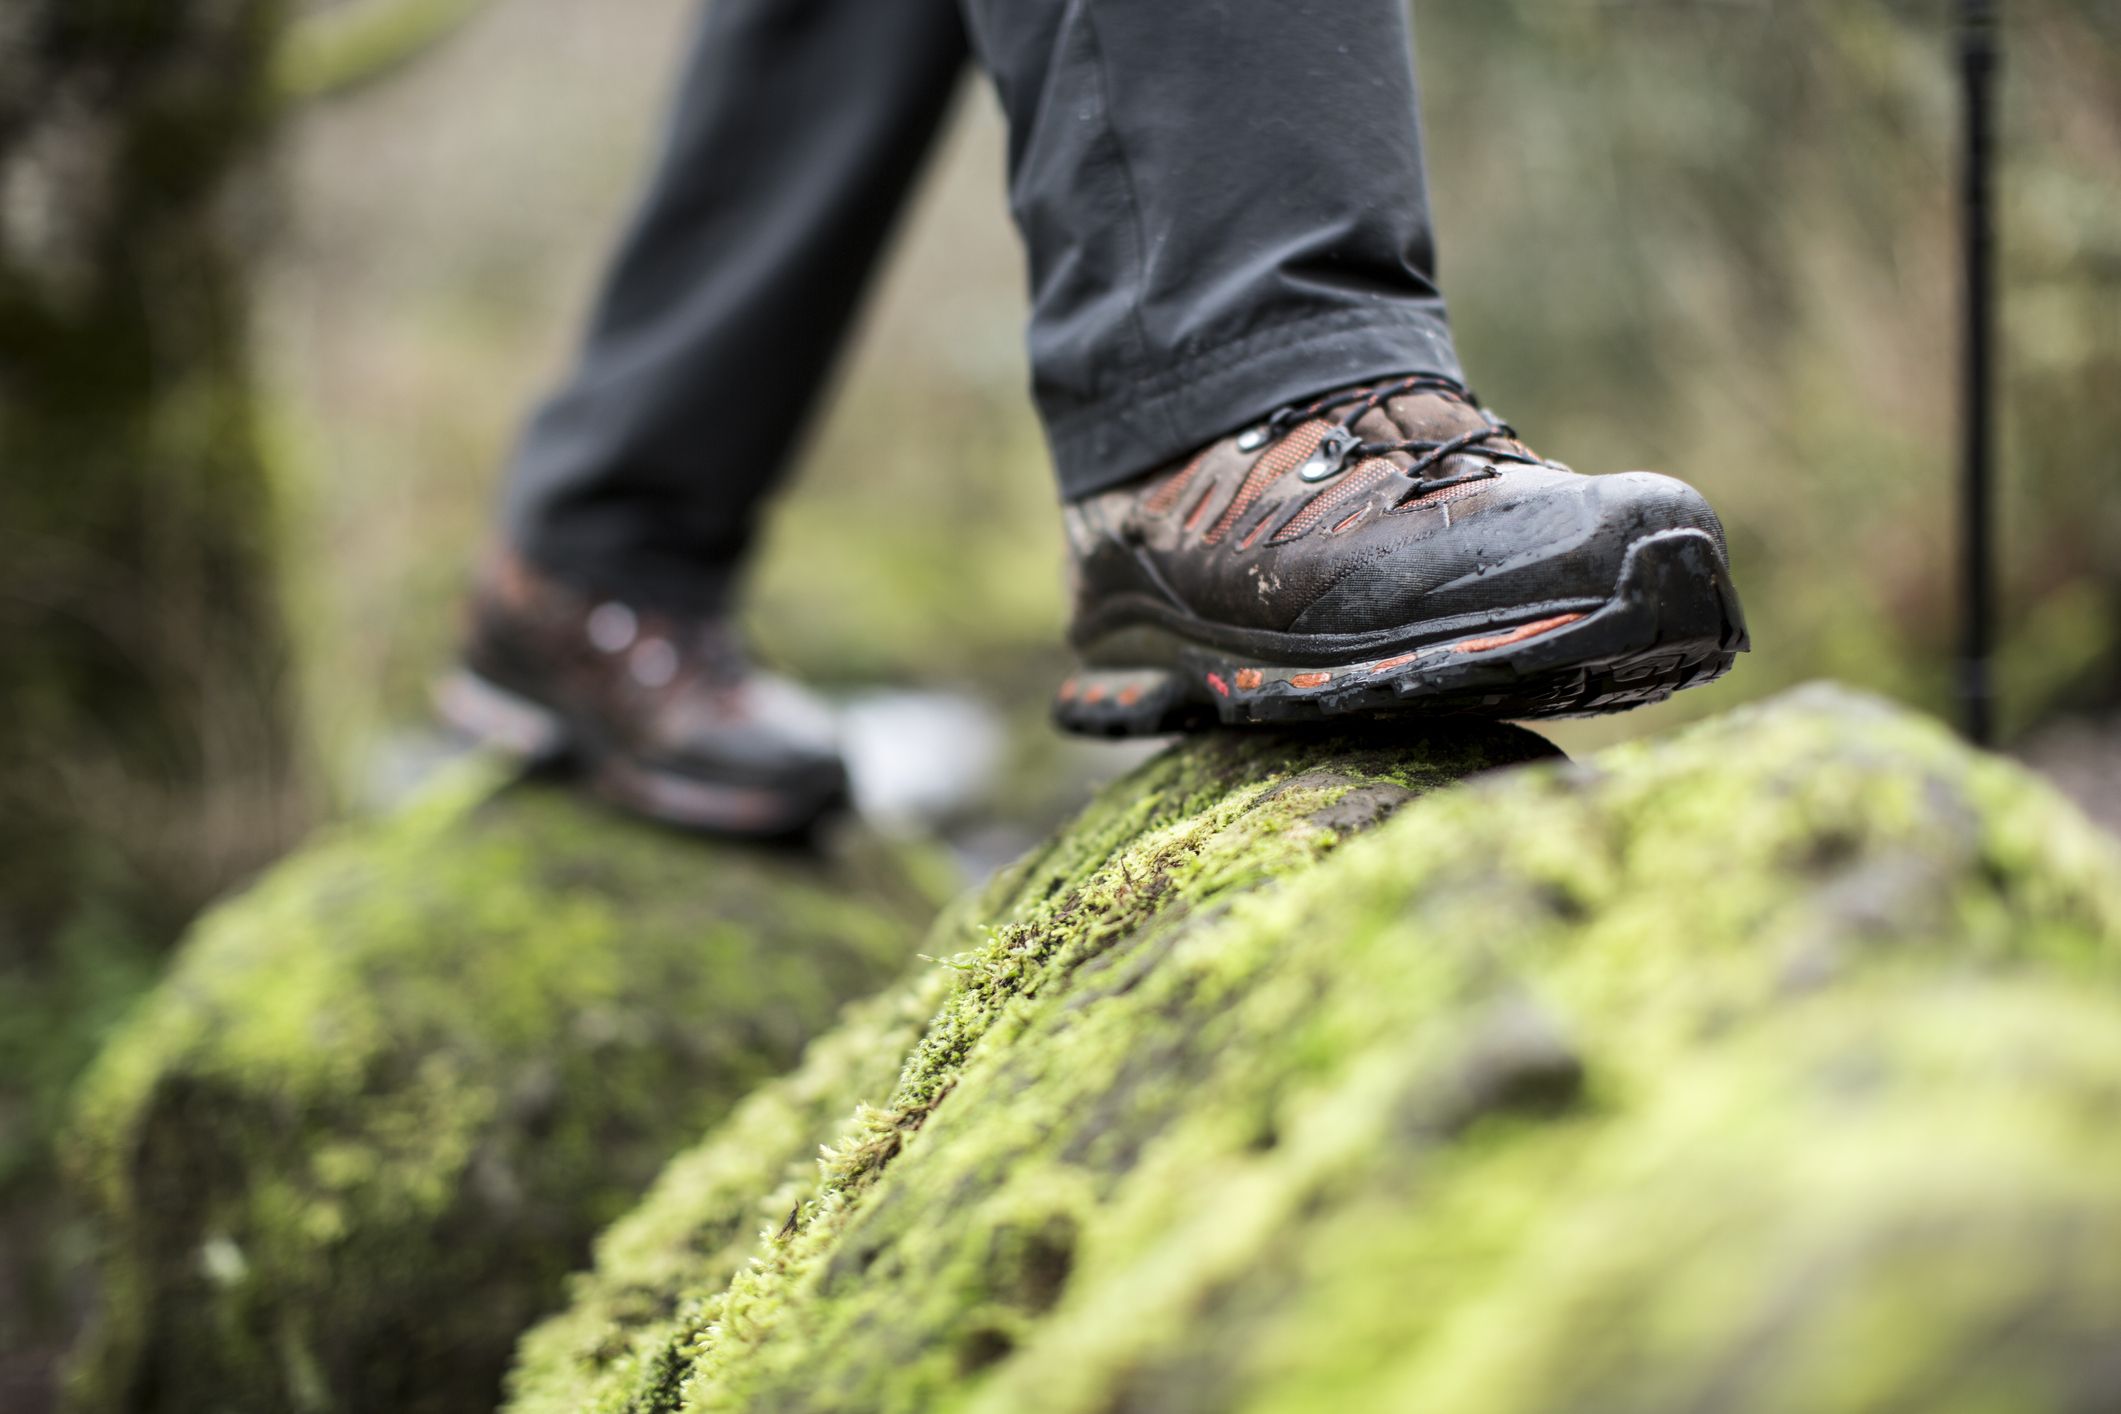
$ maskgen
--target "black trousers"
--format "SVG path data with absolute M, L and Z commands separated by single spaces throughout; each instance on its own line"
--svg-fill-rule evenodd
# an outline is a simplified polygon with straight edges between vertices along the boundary
M 532 420 L 508 479 L 508 537 L 534 561 L 562 577 L 672 609 L 714 608 L 825 378 L 884 242 L 972 54 L 995 82 L 1008 120 L 1010 203 L 1030 259 L 1032 388 L 1064 497 L 1082 496 L 1150 470 L 1289 401 L 1360 379 L 1404 372 L 1459 373 L 1435 281 L 1406 0 L 710 0 L 690 55 L 660 161 L 608 272 L 575 368 Z

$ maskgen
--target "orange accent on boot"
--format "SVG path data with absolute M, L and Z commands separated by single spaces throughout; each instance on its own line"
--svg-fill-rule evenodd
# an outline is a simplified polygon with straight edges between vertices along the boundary
M 1417 651 L 1404 653 L 1371 665 L 1368 671 L 1373 674 L 1386 672 L 1412 662 L 1421 655 Z
M 1384 458 L 1370 458 L 1342 475 L 1338 483 L 1315 498 L 1294 517 L 1290 519 L 1274 537 L 1272 543 L 1279 544 L 1299 537 L 1312 529 L 1338 507 L 1367 495 L 1380 483 L 1396 474 L 1397 468 Z
M 1143 695 L 1143 689 L 1138 685 L 1128 685 L 1120 690 L 1116 699 L 1119 705 L 1131 707 L 1139 702 Z
M 1419 508 L 1440 507 L 1480 494 L 1490 489 L 1492 478 L 1483 478 L 1471 481 L 1463 482 L 1412 495 L 1395 507 L 1394 511 L 1405 511 Z
M 1217 544 L 1229 533 L 1241 516 L 1255 504 L 1268 485 L 1305 461 L 1317 447 L 1331 425 L 1323 419 L 1314 419 L 1300 425 L 1260 456 L 1217 521 L 1202 537 L 1205 544 Z
M 1583 613 L 1570 613 L 1525 624 L 1500 634 L 1461 642 L 1450 646 L 1450 651 L 1457 653 L 1471 653 L 1515 644 L 1573 623 L 1585 617 Z
M 1197 475 L 1206 459 L 1209 448 L 1203 448 L 1180 470 L 1168 478 L 1147 495 L 1141 503 L 1141 509 L 1148 514 L 1163 514 L 1175 507 L 1187 487 Z
M 1237 672 L 1235 676 L 1235 683 L 1238 688 L 1247 690 L 1256 689 L 1263 683 L 1264 677 L 1262 670 L 1255 668 L 1246 668 Z
M 1322 686 L 1330 682 L 1332 677 L 1330 672 L 1321 671 L 1295 674 L 1289 680 L 1291 685 L 1298 688 L 1310 688 Z
M 1218 488 L 1211 483 L 1203 492 L 1184 522 L 1184 529 L 1190 532 L 1195 529 L 1206 516 Z

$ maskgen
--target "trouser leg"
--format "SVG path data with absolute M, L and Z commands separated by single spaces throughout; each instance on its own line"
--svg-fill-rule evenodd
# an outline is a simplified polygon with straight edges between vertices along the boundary
M 1460 376 L 1436 285 L 1406 0 L 962 0 L 976 51 L 996 82 L 1010 123 L 1011 205 L 1029 251 L 1033 292 L 1029 344 L 1034 390 L 1065 495 L 1095 492 L 1186 453 L 1279 404 L 1366 377 L 1412 371 Z
M 825 378 L 892 222 L 946 111 L 968 51 L 956 0 L 710 0 L 688 59 L 660 162 L 607 274 L 574 369 L 534 417 L 508 475 L 504 511 L 511 543 L 546 570 L 587 585 L 682 611 L 715 608 L 750 535 L 758 502 L 780 473 Z

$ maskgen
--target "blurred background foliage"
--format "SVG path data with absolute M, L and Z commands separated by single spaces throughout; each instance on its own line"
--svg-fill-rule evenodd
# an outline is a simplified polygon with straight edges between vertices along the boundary
M 1832 675 L 1944 710 L 1954 629 L 1955 94 L 1949 8 L 1942 0 L 1433 0 L 1417 10 L 1444 274 L 1468 364 L 1483 392 L 1545 448 L 1587 471 L 1649 465 L 1699 481 L 1729 522 L 1759 650 L 1723 685 L 1564 738 L 1648 731 L 1812 675 Z M 341 789 L 357 791 L 377 731 L 421 719 L 424 684 L 454 631 L 448 605 L 485 524 L 492 479 L 523 409 L 564 359 L 600 252 L 641 168 L 690 0 L 632 0 L 624 24 L 567 0 L 496 0 L 452 41 L 396 76 L 304 114 L 283 151 L 289 218 L 263 304 L 277 462 L 287 479 L 310 705 Z M 1058 660 L 1060 548 L 1020 350 L 1023 271 L 1002 203 L 1000 125 L 990 96 L 970 83 L 965 102 L 761 556 L 754 620 L 772 656 L 817 678 L 968 683 L 1012 701 L 1042 697 Z M 2007 734 L 2112 694 L 2121 596 L 2121 426 L 2121 8 L 2106 0 L 2015 0 L 2010 9 L 2005 130 Z
M 494 479 L 525 408 L 564 361 L 604 248 L 641 174 L 694 0 L 318 0 L 0 0 L 0 1030 L 0 1191 L 17 1217 L 0 1232 L 0 1349 L 31 1345 L 66 1301 L 70 1257 L 50 1255 L 45 1137 L 69 1077 L 185 916 L 318 821 L 393 799 L 433 755 L 424 695 L 455 634 L 454 598 L 486 533 Z M 1726 517 L 1757 648 L 1727 680 L 1658 708 L 1553 733 L 1570 749 L 1660 728 L 1822 674 L 1946 711 L 1955 623 L 1956 96 L 1948 0 L 1422 0 L 1416 22 L 1444 274 L 1467 364 L 1484 395 L 1542 448 L 1588 471 L 1650 465 L 1701 484 Z M 1004 727 L 1002 766 L 965 813 L 1035 830 L 1112 758 L 1044 731 L 1043 701 L 1061 666 L 1061 546 L 1021 351 L 1023 265 L 1005 216 L 997 107 L 973 80 L 760 555 L 752 623 L 769 659 L 832 686 L 937 685 L 990 703 Z M 2121 699 L 2121 12 L 2116 0 L 2007 0 L 2003 162 L 2005 736 L 2037 743 L 2067 720 L 2107 721 Z

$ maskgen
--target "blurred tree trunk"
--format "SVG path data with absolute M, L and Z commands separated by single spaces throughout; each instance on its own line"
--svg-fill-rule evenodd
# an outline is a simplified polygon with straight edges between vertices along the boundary
M 251 414 L 245 279 L 260 210 L 240 171 L 272 119 L 265 71 L 279 16 L 279 0 L 0 0 L 0 468 L 0 881 L 0 900 L 32 937 L 64 918 L 84 887 L 119 886 L 161 933 L 285 840 L 296 817 L 283 634 L 272 589 L 272 503 Z
M 274 120 L 267 66 L 282 23 L 281 0 L 0 0 L 0 1207 L 11 1213 L 0 1252 L 0 1351 L 40 1343 L 52 1296 L 49 1266 L 23 1247 L 47 1245 L 38 1196 L 49 1194 L 46 1136 L 63 1087 L 91 1044 L 95 1013 L 115 1003 L 157 948 L 208 898 L 282 847 L 306 813 L 271 550 L 275 518 L 253 418 L 245 282 L 263 208 L 249 163 Z M 35 1406 L 36 1375 L 0 1362 L 0 1406 Z

